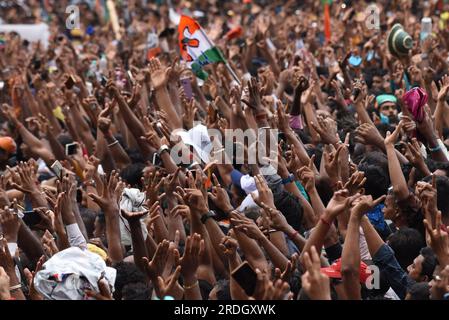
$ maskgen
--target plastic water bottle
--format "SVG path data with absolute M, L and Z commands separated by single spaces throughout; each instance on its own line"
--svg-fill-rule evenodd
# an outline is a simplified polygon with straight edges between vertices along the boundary
M 105 55 L 106 54 L 102 54 L 99 63 L 99 69 L 101 74 L 103 75 L 107 75 L 108 65 L 107 59 Z
M 432 19 L 429 17 L 423 17 L 421 21 L 421 29 L 420 38 L 421 42 L 425 40 L 427 37 L 431 35 L 432 31 Z
M 93 60 L 90 65 L 89 68 L 88 76 L 91 77 L 92 77 L 96 76 L 98 69 L 96 60 Z

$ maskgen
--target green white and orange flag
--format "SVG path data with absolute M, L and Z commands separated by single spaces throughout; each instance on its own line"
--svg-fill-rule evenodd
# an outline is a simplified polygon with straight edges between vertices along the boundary
M 194 72 L 196 76 L 203 80 L 207 79 L 208 74 L 203 70 L 203 66 L 213 63 L 222 62 L 227 65 L 226 61 L 221 52 L 208 37 L 197 21 L 187 16 L 182 15 L 178 27 L 178 33 L 179 35 L 178 40 L 182 57 L 186 62 L 188 67 Z

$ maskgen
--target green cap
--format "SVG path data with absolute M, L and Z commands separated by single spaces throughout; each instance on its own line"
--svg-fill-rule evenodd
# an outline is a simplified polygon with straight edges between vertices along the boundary
M 397 99 L 396 96 L 389 94 L 383 94 L 376 97 L 376 101 L 379 107 L 380 106 L 387 102 L 391 102 L 396 104 L 397 103 Z

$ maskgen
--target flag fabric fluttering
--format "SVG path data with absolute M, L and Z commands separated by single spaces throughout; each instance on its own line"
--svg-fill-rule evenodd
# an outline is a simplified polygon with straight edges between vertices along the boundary
M 194 72 L 196 76 L 203 80 L 207 79 L 208 74 L 203 70 L 203 66 L 213 63 L 222 62 L 226 64 L 226 61 L 221 52 L 208 37 L 197 21 L 187 16 L 182 15 L 178 27 L 179 38 L 178 39 L 181 55 L 186 62 L 188 67 Z

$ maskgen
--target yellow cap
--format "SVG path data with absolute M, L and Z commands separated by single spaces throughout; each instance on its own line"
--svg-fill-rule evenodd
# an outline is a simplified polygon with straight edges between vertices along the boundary
M 90 252 L 98 254 L 102 259 L 106 261 L 107 257 L 108 257 L 105 251 L 99 247 L 93 244 L 89 243 L 87 244 L 87 248 Z

